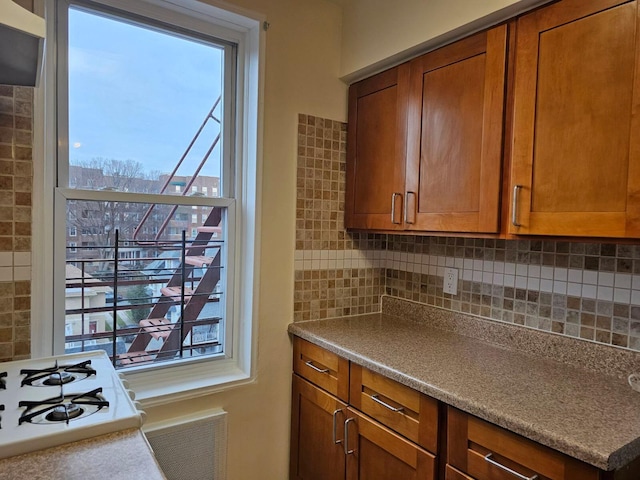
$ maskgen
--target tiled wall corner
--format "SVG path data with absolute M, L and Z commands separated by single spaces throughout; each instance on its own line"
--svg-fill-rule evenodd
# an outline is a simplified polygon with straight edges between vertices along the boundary
M 33 168 L 32 159 L 32 137 L 33 89 L 25 87 L 16 87 L 0 85 L 0 361 L 14 359 L 27 358 L 30 354 L 31 229 Z
M 344 123 L 301 114 L 298 119 L 298 145 L 297 168 L 295 278 L 294 295 L 294 320 L 298 321 L 374 312 L 380 310 L 380 296 L 384 290 L 384 267 L 381 252 L 386 249 L 386 235 L 352 234 L 344 231 L 344 208 L 346 152 L 346 127 Z
M 298 128 L 298 145 L 294 316 L 295 321 L 359 314 L 379 311 L 381 293 L 422 303 L 573 337 L 640 351 L 640 245 L 531 240 L 507 240 L 348 233 L 343 226 L 345 182 L 346 126 L 342 123 L 300 114 Z M 442 289 L 445 266 L 459 269 L 458 295 L 444 294 Z

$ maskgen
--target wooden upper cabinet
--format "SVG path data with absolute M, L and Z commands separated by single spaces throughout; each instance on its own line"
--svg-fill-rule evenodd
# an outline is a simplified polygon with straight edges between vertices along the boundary
M 352 85 L 349 91 L 349 122 L 348 127 L 345 214 L 345 227 L 359 229 L 395 230 L 402 229 L 402 211 L 403 205 L 406 147 L 407 106 L 409 76 L 409 64 L 404 64 Z M 392 205 L 396 209 L 392 213 Z
M 506 63 L 507 25 L 502 25 L 416 58 L 411 63 L 411 79 L 409 108 L 405 219 L 407 229 L 424 231 L 475 232 L 493 233 L 499 230 L 499 221 Z
M 518 20 L 515 60 L 513 147 L 509 233 L 520 234 L 614 237 L 640 237 L 640 71 L 639 9 L 637 1 L 607 0 L 594 1 L 564 0 L 524 16 Z

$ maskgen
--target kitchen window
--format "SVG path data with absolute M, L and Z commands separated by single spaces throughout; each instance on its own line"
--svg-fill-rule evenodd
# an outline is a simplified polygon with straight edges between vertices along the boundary
M 186 395 L 192 388 L 214 387 L 222 383 L 245 380 L 250 377 L 252 334 L 254 328 L 257 237 L 257 114 L 259 22 L 197 2 L 129 2 L 122 0 L 64 0 L 46 6 L 50 29 L 55 27 L 55 41 L 47 42 L 49 62 L 45 74 L 45 103 L 56 106 L 55 114 L 45 118 L 45 153 L 55 149 L 56 169 L 44 168 L 54 199 L 49 227 L 41 230 L 44 245 L 47 232 L 54 238 L 50 256 L 53 321 L 50 337 L 53 354 L 103 348 L 144 398 Z M 67 237 L 71 231 L 82 232 L 82 242 L 73 244 Z M 220 196 L 210 198 L 193 192 L 220 189 Z M 39 343 L 46 355 L 46 335 L 41 336 Z M 42 294 L 42 309 L 46 309 L 46 294 Z M 194 207 L 202 214 L 189 215 Z

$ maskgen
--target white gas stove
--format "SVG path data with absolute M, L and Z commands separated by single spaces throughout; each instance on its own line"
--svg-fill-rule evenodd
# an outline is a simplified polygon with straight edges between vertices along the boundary
M 105 352 L 101 350 L 46 358 L 0 363 L 0 459 L 126 429 L 141 427 L 144 414 L 133 401 L 133 394 L 126 388 Z

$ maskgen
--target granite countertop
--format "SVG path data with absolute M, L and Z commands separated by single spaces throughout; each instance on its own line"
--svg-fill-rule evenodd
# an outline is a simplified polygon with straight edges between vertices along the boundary
M 373 314 L 324 320 L 300 322 L 289 325 L 289 332 L 327 349 L 355 363 L 380 373 L 457 408 L 605 470 L 616 470 L 640 455 L 640 394 L 629 387 L 625 376 L 632 371 L 640 371 L 640 356 L 633 352 L 603 346 L 524 328 L 449 312 L 439 309 L 387 301 L 393 314 Z M 500 344 L 477 338 L 488 333 Z
M 166 480 L 143 433 L 138 429 L 129 429 L 80 441 L 0 460 L 0 480 L 103 480 L 107 478 L 134 480 Z

